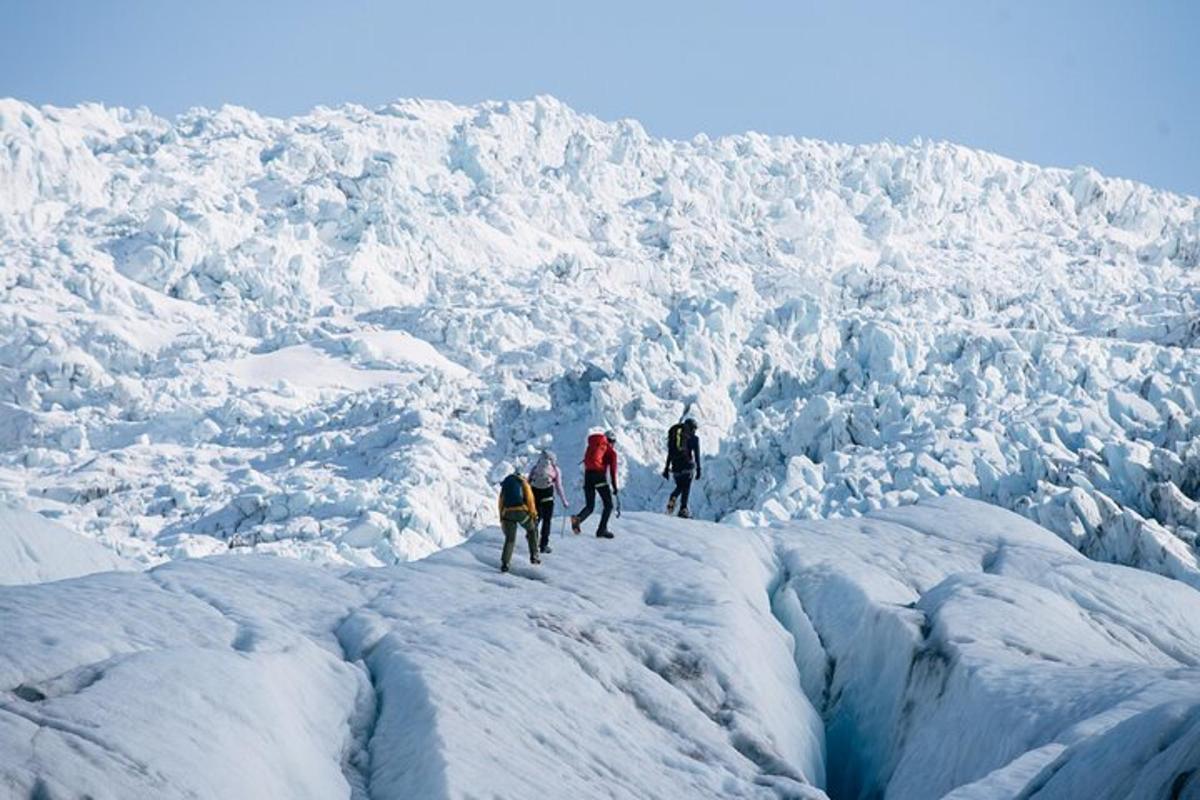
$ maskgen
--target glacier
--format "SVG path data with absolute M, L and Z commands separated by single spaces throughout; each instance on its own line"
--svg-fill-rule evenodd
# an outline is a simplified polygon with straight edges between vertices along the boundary
M 523 564 L 520 549 L 511 575 L 498 574 L 500 531 L 486 527 L 468 542 L 418 561 L 379 568 L 356 568 L 241 552 L 0 590 L 0 785 L 13 797 L 274 797 L 301 798 L 499 797 L 1052 798 L 1200 798 L 1200 593 L 1183 583 L 1134 568 L 1091 561 L 1052 533 L 1010 512 L 962 498 L 940 498 L 850 519 L 781 522 L 758 530 L 631 512 L 616 540 L 558 534 L 543 566 Z
M 471 106 L 408 99 L 372 109 L 350 105 L 277 120 L 243 108 L 195 109 L 170 121 L 145 110 L 0 102 L 0 794 L 32 798 L 752 797 L 857 799 L 1200 798 L 1200 200 L 1079 169 L 1045 168 L 946 143 L 848 145 L 754 134 L 675 141 L 651 137 L 635 120 L 605 122 L 539 97 Z M 558 452 L 577 509 L 584 433 L 598 425 L 617 431 L 623 504 L 612 542 L 568 533 L 559 519 L 546 563 L 500 574 L 495 481 L 548 446 Z M 698 420 L 706 460 L 688 521 L 662 516 L 664 431 L 685 414 Z
M 541 97 L 465 107 L 429 100 L 323 109 L 282 120 L 240 108 L 196 109 L 175 119 L 93 105 L 57 109 L 0 99 L 0 499 L 54 518 L 144 565 L 239 547 L 346 565 L 395 565 L 459 543 L 491 520 L 489 479 L 548 444 L 573 464 L 590 425 L 616 429 L 627 470 L 623 500 L 628 509 L 659 508 L 662 432 L 685 412 L 699 419 L 709 463 L 692 511 L 734 525 L 858 515 L 948 494 L 981 499 L 1021 513 L 1094 559 L 1129 564 L 1200 586 L 1197 556 L 1200 202 L 1090 171 L 1043 168 L 941 142 L 855 146 L 753 134 L 675 141 L 652 138 L 634 121 L 603 122 Z

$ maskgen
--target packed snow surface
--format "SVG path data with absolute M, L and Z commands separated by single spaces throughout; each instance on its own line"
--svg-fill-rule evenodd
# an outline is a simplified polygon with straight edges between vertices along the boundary
M 1200 798 L 1200 592 L 1178 581 L 1130 568 L 1090 561 L 1049 532 L 1009 512 L 964 499 L 942 499 L 854 519 L 789 523 L 753 530 L 639 513 L 623 515 L 614 540 L 556 535 L 541 567 L 526 564 L 519 546 L 512 574 L 498 573 L 499 531 L 488 527 L 465 544 L 411 564 L 375 569 L 323 566 L 253 554 L 173 561 L 144 572 L 107 573 L 41 585 L 0 588 L 0 787 L 18 797 L 171 798 L 681 798 L 1131 798 Z
M 0 585 L 28 584 L 59 580 L 99 572 L 135 568 L 133 564 L 118 556 L 109 549 L 91 539 L 73 532 L 34 513 L 0 508 Z
M 1200 516 L 1200 201 L 1080 170 L 1046 169 L 943 143 L 852 146 L 751 134 L 683 142 L 652 138 L 635 121 L 599 122 L 548 98 L 465 107 L 421 101 L 321 110 L 289 119 L 267 119 L 245 109 L 195 110 L 173 120 L 98 105 L 53 109 L 0 100 L 0 496 L 61 519 L 142 563 L 223 551 L 229 543 L 341 565 L 396 564 L 452 545 L 491 520 L 492 477 L 549 443 L 568 467 L 573 502 L 584 434 L 593 424 L 616 429 L 626 469 L 625 507 L 658 509 L 665 496 L 658 477 L 665 429 L 685 412 L 697 417 L 709 461 L 692 505 L 696 515 L 743 524 L 852 515 L 952 493 L 989 500 L 1045 525 L 1082 552 L 1200 584 L 1195 545 Z

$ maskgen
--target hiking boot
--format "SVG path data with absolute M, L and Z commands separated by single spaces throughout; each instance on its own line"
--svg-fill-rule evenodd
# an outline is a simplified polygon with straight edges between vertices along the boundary
M 531 564 L 536 565 L 540 565 L 541 561 L 540 557 L 536 554 L 531 556 Z
M 670 497 L 667 502 L 666 513 L 669 515 L 673 514 L 675 510 L 676 501 L 675 497 Z
M 540 552 L 544 554 L 548 554 L 552 553 L 552 548 L 548 545 L 540 547 Z
M 691 517 L 690 511 L 685 507 L 681 508 L 678 514 L 678 517 L 687 519 Z
M 510 568 L 508 564 L 501 564 L 500 570 L 503 574 L 509 572 Z
M 599 531 L 595 534 L 597 538 L 601 538 L 610 539 L 614 538 L 614 534 L 608 531 Z
M 579 535 L 581 532 L 581 526 L 578 516 L 572 515 L 570 519 L 570 522 L 572 530 L 575 535 Z

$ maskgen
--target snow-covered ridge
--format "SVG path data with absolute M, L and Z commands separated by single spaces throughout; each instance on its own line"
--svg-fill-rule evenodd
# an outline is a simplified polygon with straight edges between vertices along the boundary
M 0 508 L 0 586 L 48 582 L 72 578 L 93 573 L 135 568 L 134 564 L 127 562 L 108 549 L 94 541 L 64 528 L 35 513 Z
M 375 565 L 430 554 L 491 519 L 489 478 L 501 464 L 548 440 L 572 463 L 590 424 L 616 428 L 630 469 L 625 506 L 656 508 L 662 432 L 686 409 L 699 418 L 710 461 L 694 512 L 742 523 L 858 513 L 954 492 L 991 500 L 1045 524 L 1083 552 L 1200 583 L 1194 542 L 1200 517 L 1200 354 L 1200 201 L 1082 170 L 1046 169 L 947 144 L 847 146 L 753 134 L 678 142 L 652 138 L 634 121 L 606 123 L 540 99 L 466 107 L 421 101 L 325 110 L 281 121 L 238 108 L 192 111 L 175 120 L 95 106 L 59 110 L 0 100 L 0 401 L 0 491 L 144 559 L 218 551 L 229 538 L 311 558 Z
M 500 798 L 973 798 L 1180 798 L 1200 797 L 1200 592 L 1161 576 L 1088 560 L 1053 535 L 1008 512 L 963 499 L 944 499 L 849 520 L 792 523 L 755 530 L 631 513 L 619 538 L 554 537 L 554 552 L 537 568 L 519 562 L 508 576 L 496 572 L 501 537 L 495 529 L 417 563 L 381 569 L 336 570 L 256 555 L 177 560 L 144 572 L 102 574 L 51 584 L 0 588 L 0 785 L 23 797 Z

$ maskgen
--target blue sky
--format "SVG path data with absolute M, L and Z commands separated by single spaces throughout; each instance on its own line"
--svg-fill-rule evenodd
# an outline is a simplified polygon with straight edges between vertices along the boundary
M 636 117 L 654 134 L 680 138 L 754 130 L 851 142 L 942 138 L 1040 163 L 1065 166 L 1088 163 L 1106 173 L 1200 195 L 1200 2 L 1046 0 L 1008 3 L 965 0 L 782 2 L 743 0 L 556 2 L 328 2 L 256 0 L 151 1 L 0 0 L 0 94 L 38 103 L 71 104 L 87 100 L 149 108 L 169 116 L 194 105 L 240 104 L 277 116 L 350 100 L 372 105 L 398 97 L 429 97 L 464 102 L 548 93 L 601 118 Z

